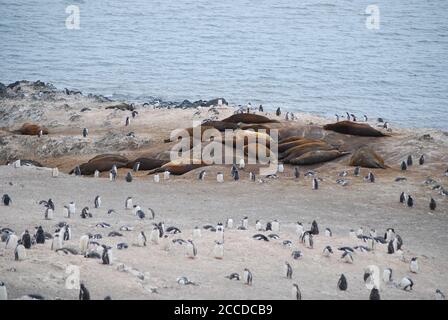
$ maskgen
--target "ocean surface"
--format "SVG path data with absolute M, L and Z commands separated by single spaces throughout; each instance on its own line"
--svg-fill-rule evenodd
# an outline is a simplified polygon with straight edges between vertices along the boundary
M 348 112 L 371 117 L 384 117 L 394 124 L 407 127 L 428 127 L 448 129 L 448 1 L 442 0 L 278 0 L 274 1 L 224 0 L 215 1 L 195 0 L 70 0 L 0 0 L 0 82 L 7 83 L 22 79 L 50 82 L 57 86 L 132 100 L 144 100 L 149 96 L 171 101 L 208 99 L 223 97 L 235 104 L 262 104 L 266 107 L 331 116 Z M 66 8 L 71 4 L 80 8 L 80 29 L 66 29 Z M 367 29 L 366 20 L 370 18 L 365 9 L 374 3 L 379 10 L 379 29 Z

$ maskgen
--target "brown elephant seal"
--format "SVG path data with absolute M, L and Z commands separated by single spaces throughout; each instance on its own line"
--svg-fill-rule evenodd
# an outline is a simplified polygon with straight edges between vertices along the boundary
M 299 157 L 304 154 L 311 151 L 324 150 L 332 150 L 336 149 L 334 147 L 324 143 L 310 143 L 304 145 L 292 148 L 293 151 L 289 153 L 286 157 L 282 158 L 280 156 L 280 159 L 282 159 L 284 163 L 289 163 L 289 161 L 298 157 Z
M 114 161 L 122 163 L 126 163 L 130 160 L 125 157 L 118 154 L 100 154 L 102 155 L 98 155 L 88 161 L 89 163 L 101 160 L 110 161 Z
M 44 135 L 48 135 L 49 132 L 47 128 L 40 126 L 36 124 L 26 123 L 24 123 L 21 128 L 12 132 L 24 135 L 39 135 L 39 134 L 42 130 L 42 134 Z
M 198 130 L 197 134 L 199 133 L 199 129 L 196 129 L 192 127 L 188 128 L 186 128 L 181 131 L 178 132 L 177 139 L 173 140 L 170 138 L 164 140 L 165 143 L 173 142 L 175 141 L 179 141 L 183 138 L 185 138 L 188 136 L 190 137 L 190 144 L 192 147 L 192 140 L 194 139 L 191 139 L 194 135 L 194 130 Z M 215 129 L 213 126 L 209 126 L 201 125 L 200 130 L 200 134 L 201 140 L 205 131 L 211 129 Z M 216 129 L 216 130 L 220 131 L 217 129 Z
M 315 150 L 306 153 L 296 158 L 290 160 L 289 163 L 293 165 L 311 165 L 320 163 L 330 161 L 345 155 L 349 153 L 347 153 L 341 152 L 337 150 Z
M 102 160 L 98 160 L 96 161 L 84 163 L 79 166 L 82 175 L 93 175 L 96 170 L 100 172 L 110 171 L 114 165 L 118 168 L 122 168 L 126 166 L 126 163 L 116 162 L 117 161 Z M 75 168 L 69 172 L 69 174 L 73 174 L 75 170 Z
M 301 140 L 306 139 L 302 136 L 292 136 L 282 139 L 279 140 L 279 144 L 287 143 L 292 142 L 297 140 Z
M 152 170 L 156 168 L 158 168 L 169 162 L 170 161 L 151 158 L 140 157 L 132 161 L 127 162 L 126 167 L 126 168 L 130 168 L 132 169 L 134 167 L 135 163 L 139 162 L 140 163 L 139 170 Z
M 249 157 L 254 157 L 257 159 L 256 160 L 269 158 L 271 155 L 271 151 L 269 148 L 262 144 L 251 143 L 251 144 L 246 145 L 244 148 L 244 155 L 248 156 Z
M 331 124 L 324 125 L 323 129 L 333 131 L 344 134 L 360 136 L 379 137 L 387 136 L 386 135 L 367 124 L 363 124 L 350 121 L 346 120 L 347 121 L 342 121 Z
M 241 124 L 240 129 L 245 130 L 252 130 L 256 132 L 262 131 L 263 132 L 267 134 L 270 134 L 270 130 L 272 129 L 267 126 L 260 124 L 249 124 L 247 125 L 242 125 Z
M 321 140 L 305 139 L 304 138 L 300 140 L 295 140 L 290 142 L 282 143 L 278 145 L 278 152 L 281 153 L 285 152 L 290 149 L 297 146 L 303 145 L 308 143 L 317 142 L 322 142 Z
M 269 123 L 279 123 L 279 121 L 277 120 L 267 118 L 267 117 L 255 114 L 241 113 L 239 114 L 235 114 L 229 117 L 222 120 L 223 122 L 238 123 L 256 124 Z
M 163 165 L 159 168 L 154 169 L 149 172 L 148 175 L 156 173 L 161 172 L 169 171 L 171 175 L 181 175 L 190 171 L 207 165 L 203 161 L 199 160 L 180 159 L 181 160 L 177 160 L 169 162 Z M 194 163 L 197 162 L 199 163 Z
M 288 156 L 292 153 L 296 151 L 302 150 L 304 148 L 311 146 L 328 146 L 328 145 L 325 141 L 319 140 L 318 141 L 310 140 L 306 139 L 305 143 L 298 143 L 298 145 L 288 149 L 285 152 L 279 153 L 279 157 L 282 158 L 284 158 Z
M 135 109 L 135 108 L 133 104 L 129 104 L 122 102 L 124 103 L 119 103 L 119 104 L 106 107 L 105 109 L 117 109 L 123 111 L 134 111 Z
M 220 131 L 231 130 L 235 130 L 239 128 L 239 127 L 237 124 L 229 122 L 217 121 L 207 121 L 203 123 L 202 122 L 201 126 L 212 127 Z
M 274 142 L 271 137 L 267 134 L 250 130 L 235 130 L 231 138 L 233 141 L 233 147 L 236 148 L 240 144 L 245 146 L 251 143 L 256 143 L 265 144 L 268 148 Z M 222 140 L 222 144 L 232 144 L 226 139 L 225 135 Z
M 362 147 L 355 151 L 355 152 L 352 156 L 349 163 L 350 166 L 357 166 L 369 168 L 380 168 L 384 169 L 388 167 L 384 164 L 384 159 L 373 150 L 369 147 Z

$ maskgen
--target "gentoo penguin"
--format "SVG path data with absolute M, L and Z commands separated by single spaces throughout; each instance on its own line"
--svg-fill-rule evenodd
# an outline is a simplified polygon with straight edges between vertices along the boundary
M 285 262 L 284 269 L 285 275 L 287 279 L 292 279 L 293 270 L 291 266 L 288 262 Z
M 160 245 L 162 250 L 166 251 L 170 251 L 171 249 L 172 242 L 167 234 L 165 234 L 161 237 L 160 241 Z
M 299 237 L 302 237 L 304 232 L 304 229 L 302 223 L 298 222 L 296 224 L 296 232 Z
M 367 115 L 364 114 L 363 116 L 364 120 L 364 122 L 368 122 L 368 118 Z
M 374 289 L 373 287 L 370 293 L 369 300 L 381 300 L 380 296 L 379 291 L 378 289 L 374 287 Z
M 301 296 L 301 292 L 297 284 L 293 284 L 292 289 L 292 299 L 295 300 L 302 300 Z
M 419 271 L 419 267 L 417 259 L 417 257 L 413 257 L 410 262 L 409 267 L 410 271 L 413 273 L 418 273 Z
M 131 117 L 127 116 L 125 122 L 125 126 L 129 126 L 130 124 L 130 118 Z
M 111 181 L 115 181 L 117 177 L 117 171 L 112 169 L 109 174 L 109 180 Z
M 330 257 L 331 253 L 332 255 L 333 253 L 331 246 L 329 246 L 327 245 L 323 250 L 323 256 L 326 257 Z
M 49 208 L 46 208 L 45 212 L 44 217 L 46 220 L 52 220 L 54 215 L 54 213 L 53 209 Z
M 44 244 L 45 242 L 45 234 L 43 229 L 42 226 L 39 226 L 36 232 L 36 243 L 39 244 Z
M 134 215 L 138 215 L 138 211 L 142 210 L 140 209 L 142 208 L 138 205 L 133 205 L 132 208 L 133 206 L 133 211 Z
M 243 218 L 241 224 L 242 228 L 245 228 L 242 230 L 247 230 L 248 228 L 248 218 L 247 216 Z
M 9 235 L 6 241 L 5 248 L 6 249 L 10 248 L 14 248 L 16 247 L 19 240 L 17 236 L 14 234 L 9 234 Z
M 133 119 L 134 118 L 138 115 L 138 112 L 135 110 L 133 110 L 131 114 Z
M 82 134 L 85 139 L 88 135 L 88 129 L 87 128 L 83 128 L 82 133 Z
M 407 205 L 409 207 L 413 207 L 414 203 L 413 199 L 410 194 L 409 196 L 408 194 Z
M 356 235 L 358 238 L 359 238 L 363 236 L 364 232 L 363 228 L 361 227 L 357 230 Z
M 69 206 L 64 206 L 63 209 L 63 216 L 69 218 L 70 218 L 70 213 Z
M 239 169 L 244 169 L 245 167 L 245 162 L 244 158 L 241 158 L 239 162 Z
M 383 281 L 386 283 L 391 283 L 392 281 L 392 270 L 391 268 L 387 268 L 383 270 Z
M 375 181 L 375 177 L 373 173 L 371 172 L 369 172 L 367 177 L 367 181 L 372 182 L 370 183 L 374 183 Z
M 84 235 L 80 237 L 79 245 L 80 249 L 80 253 L 82 254 L 86 254 L 88 249 L 90 240 L 88 235 Z
M 149 239 L 152 244 L 157 244 L 159 243 L 160 235 L 160 231 L 158 227 L 154 227 L 151 231 L 150 234 Z
M 138 172 L 140 167 L 140 162 L 135 162 L 133 166 L 133 172 Z
M 218 172 L 217 175 L 217 182 L 219 183 L 223 183 L 224 181 L 224 176 L 222 172 Z
M 312 188 L 313 190 L 317 190 L 319 188 L 319 184 L 317 179 L 315 178 L 313 178 L 312 183 Z
M 435 300 L 445 300 L 445 295 L 440 291 L 442 290 L 436 289 L 435 296 Z M 0 294 L 0 301 L 1 299 L 1 292 Z M 1 283 L 0 285 L 1 287 Z
M 296 250 L 292 252 L 291 255 L 294 260 L 298 260 L 299 258 L 303 257 L 303 253 L 299 250 Z
M 170 176 L 170 171 L 166 170 L 165 172 L 164 170 L 164 180 L 169 180 Z
M 279 165 L 278 163 L 278 171 L 279 173 L 283 173 L 284 171 L 284 166 L 281 162 Z
M 4 282 L 0 281 L 0 301 L 4 301 L 8 299 L 7 290 Z
M 332 237 L 332 232 L 330 228 L 326 228 L 325 232 L 325 236 L 328 237 Z
M 279 231 L 280 226 L 278 220 L 274 219 L 271 224 L 271 231 L 275 232 L 276 233 L 280 232 Z
M 279 106 L 276 111 L 276 115 L 279 116 L 281 115 L 281 109 Z
M 296 167 L 294 169 L 294 176 L 297 180 L 300 176 L 300 174 L 299 169 L 300 168 Z
M 246 268 L 245 267 L 243 274 L 244 283 L 247 285 L 252 285 L 253 277 L 253 276 L 250 270 Z
M 112 264 L 112 248 L 105 245 L 102 245 L 103 249 L 102 258 L 102 264 Z
M 2 201 L 5 206 L 9 206 L 12 202 L 12 201 L 9 195 L 8 194 L 4 194 L 2 197 Z
M 311 226 L 311 230 L 310 231 L 312 235 L 317 235 L 319 234 L 319 230 L 317 222 L 314 219 Z
M 63 246 L 63 240 L 60 233 L 58 232 L 54 234 L 51 247 L 51 250 L 55 251 L 62 248 Z
M 216 240 L 222 243 L 224 243 L 224 228 L 222 224 L 220 223 L 218 223 L 218 224 L 215 229 L 216 229 Z
M 96 208 L 100 208 L 101 206 L 101 199 L 99 195 L 98 194 L 95 198 L 94 203 L 94 207 Z
M 388 228 L 386 231 L 386 232 L 384 237 L 387 242 L 392 241 L 394 238 L 395 240 L 395 230 L 392 228 Z
M 240 171 L 236 170 L 233 175 L 234 181 L 238 181 L 239 179 L 239 172 Z
M 15 249 L 15 261 L 21 261 L 25 259 L 26 257 L 26 250 L 21 240 L 19 240 Z
M 125 209 L 129 210 L 132 209 L 133 205 L 132 204 L 132 197 L 128 197 L 125 202 Z
M 251 182 L 255 182 L 256 180 L 256 174 L 252 172 L 249 172 L 249 179 Z
M 90 294 L 88 290 L 82 282 L 80 285 L 79 298 L 79 300 L 90 300 Z
M 197 248 L 193 241 L 191 240 L 187 240 L 186 251 L 186 256 L 191 259 L 192 259 L 196 258 L 197 254 Z
M 80 216 L 84 219 L 93 217 L 92 213 L 89 211 L 89 207 L 84 207 L 81 212 Z
M 240 275 L 237 273 L 232 273 L 229 275 L 224 277 L 230 280 L 234 280 L 239 281 L 240 279 Z
M 360 175 L 360 167 L 358 166 L 356 166 L 354 170 L 354 176 L 357 177 Z
M 196 239 L 194 240 L 201 238 L 201 230 L 197 225 L 193 230 L 193 239 Z
M 408 290 L 412 290 L 414 284 L 411 278 L 407 277 L 405 277 L 401 279 L 399 285 L 400 288 L 406 291 Z
M 430 210 L 434 211 L 436 208 L 436 202 L 431 196 L 430 205 L 429 203 Z
M 341 258 L 345 263 L 349 263 L 351 264 L 353 263 L 353 259 L 352 254 L 348 251 L 344 251 L 341 257 Z
M 336 122 L 339 122 L 340 118 L 341 117 L 337 114 L 335 114 L 336 118 Z
M 302 241 L 305 245 L 307 248 L 312 249 L 313 247 L 313 239 L 312 235 L 309 231 L 305 231 L 307 232 L 304 232 L 302 237 Z
M 68 206 L 68 217 L 72 216 L 70 215 L 75 215 L 76 211 L 76 206 L 74 202 L 70 202 Z
M 421 155 L 419 159 L 419 165 L 423 165 L 425 163 L 425 159 L 424 155 Z
M 405 193 L 403 191 L 400 195 L 400 203 L 405 203 L 406 199 Z
M 263 106 L 260 104 L 258 110 L 260 112 L 264 112 Z
M 232 229 L 234 225 L 233 220 L 232 218 L 228 218 L 226 224 L 226 228 L 231 229 Z
M 75 170 L 74 171 L 75 176 L 81 176 L 82 174 L 80 167 L 81 166 L 76 166 Z
M 146 243 L 147 241 L 145 233 L 142 231 L 141 231 L 138 236 L 138 245 L 141 247 L 146 246 Z
M 260 221 L 261 220 L 256 220 L 255 229 L 257 231 L 264 231 L 262 224 Z
M 125 178 L 126 182 L 132 182 L 133 179 L 132 174 L 131 172 L 128 172 Z
M 402 171 L 406 171 L 407 169 L 407 165 L 405 161 L 404 160 L 401 164 L 401 169 Z
M 22 236 L 22 243 L 25 248 L 26 249 L 30 249 L 32 244 L 31 239 L 31 237 L 28 230 L 25 230 L 24 234 Z
M 199 173 L 198 177 L 198 181 L 199 180 L 203 181 L 204 180 L 206 175 L 206 171 L 204 170 L 203 170 Z
M 94 175 L 95 178 L 98 178 L 100 176 L 100 172 L 97 170 L 95 170 Z
M 345 278 L 344 274 L 341 274 L 340 278 L 339 278 L 337 286 L 338 286 L 339 290 L 344 291 L 346 291 L 348 286 L 346 276 Z
M 215 241 L 215 245 L 213 250 L 213 254 L 214 258 L 219 259 L 223 259 L 224 248 L 223 243 L 216 240 Z
M 407 159 L 406 165 L 407 164 L 408 166 L 412 166 L 413 164 L 413 159 L 411 155 L 409 155 Z

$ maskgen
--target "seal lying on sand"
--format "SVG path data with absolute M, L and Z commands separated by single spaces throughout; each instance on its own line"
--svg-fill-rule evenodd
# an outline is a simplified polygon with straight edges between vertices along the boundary
M 348 121 L 341 121 L 336 123 L 324 125 L 323 127 L 325 130 L 329 130 L 344 134 L 361 136 L 378 137 L 386 136 L 386 135 L 367 124 L 362 124 L 353 122 L 346 120 Z
M 293 159 L 289 161 L 290 164 L 295 165 L 311 165 L 324 162 L 330 161 L 340 157 L 344 155 L 349 154 L 347 153 L 341 152 L 337 150 L 314 150 L 316 151 L 311 151 L 304 154 L 299 157 Z
M 332 150 L 336 149 L 334 147 L 323 142 L 319 142 L 315 143 L 310 143 L 295 147 L 287 151 L 289 153 L 285 158 L 279 157 L 285 163 L 289 163 L 289 161 L 296 158 L 301 156 L 306 153 L 311 151 L 324 150 Z
M 384 159 L 369 147 L 361 147 L 353 154 L 348 165 L 353 166 L 357 166 L 369 168 L 380 168 L 384 169 L 388 167 L 384 164 Z
M 171 175 L 181 175 L 190 171 L 207 165 L 208 164 L 206 164 L 200 160 L 180 159 L 181 160 L 177 160 L 169 162 L 165 164 L 159 168 L 154 169 L 149 172 L 148 175 L 156 173 L 161 172 L 169 171 Z
M 134 167 L 135 163 L 139 162 L 140 163 L 139 170 L 152 170 L 156 168 L 158 168 L 169 162 L 170 161 L 151 158 L 140 157 L 142 158 L 138 158 L 133 161 L 131 161 L 127 162 L 126 167 L 126 168 L 130 168 L 132 169 Z
M 21 128 L 12 132 L 24 135 L 39 135 L 39 134 L 41 131 L 43 135 L 48 135 L 48 129 L 45 128 L 35 124 L 28 123 L 24 123 Z
M 84 163 L 79 166 L 81 171 L 81 175 L 92 175 L 97 169 L 99 172 L 110 171 L 114 165 L 118 168 L 124 168 L 129 161 L 127 158 L 120 155 L 110 154 L 102 154 L 96 156 L 88 161 L 87 163 Z M 74 173 L 76 168 L 74 168 L 68 173 L 70 174 Z
M 295 147 L 309 143 L 316 142 L 321 142 L 321 140 L 317 140 L 309 139 L 302 138 L 301 140 L 295 140 L 290 142 L 282 143 L 278 145 L 278 152 L 281 153 L 285 152 L 290 149 Z
M 132 105 L 130 105 L 124 102 L 119 104 L 106 107 L 105 109 L 118 109 L 122 111 L 134 111 L 135 109 L 136 108 Z
M 218 121 L 207 121 L 203 123 L 202 122 L 201 126 L 212 127 L 220 131 L 224 131 L 228 129 L 233 130 L 235 130 L 239 128 L 239 127 L 237 124 L 228 122 Z
M 268 147 L 274 142 L 268 134 L 260 132 L 256 132 L 251 130 L 237 130 L 233 132 L 233 147 L 237 147 L 239 143 L 240 144 L 246 145 L 250 143 L 259 143 L 264 144 Z M 222 143 L 225 144 L 229 143 L 230 145 L 230 141 L 225 140 L 225 136 L 223 140 L 222 138 Z
M 90 162 L 94 162 L 100 160 L 115 161 L 123 163 L 125 163 L 129 161 L 130 160 L 125 157 L 117 154 L 100 154 L 102 155 L 98 155 L 88 161 L 90 164 Z
M 271 150 L 264 145 L 262 144 L 258 144 L 253 143 L 246 145 L 244 148 L 244 155 L 248 156 L 249 157 L 256 157 L 256 160 L 269 158 L 271 154 Z
M 280 139 L 279 141 L 279 145 L 282 144 L 291 142 L 299 140 L 301 140 L 306 139 L 302 136 L 292 136 L 284 139 Z
M 257 124 L 266 123 L 279 123 L 279 121 L 277 120 L 267 118 L 267 117 L 255 114 L 249 114 L 245 113 L 243 114 L 235 114 L 229 117 L 222 120 L 222 122 L 239 123 Z

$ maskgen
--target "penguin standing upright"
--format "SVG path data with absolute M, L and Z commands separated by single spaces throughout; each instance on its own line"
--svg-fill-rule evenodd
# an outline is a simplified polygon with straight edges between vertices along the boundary
M 245 230 L 249 229 L 248 228 L 248 218 L 246 215 L 242 220 L 242 228 Z
M 228 218 L 226 222 L 226 226 L 228 229 L 232 229 L 234 225 L 233 220 L 232 218 Z
M 301 292 L 297 284 L 293 284 L 292 290 L 291 294 L 292 292 L 292 299 L 297 300 L 302 300 L 301 293 Z
M 160 235 L 160 231 L 158 227 L 154 227 L 151 231 L 150 234 L 149 239 L 152 244 L 157 244 L 159 243 Z
M 105 245 L 102 245 L 103 249 L 102 258 L 102 264 L 108 264 L 106 265 L 112 264 L 112 248 Z
M 31 237 L 28 230 L 25 230 L 24 234 L 22 236 L 22 243 L 26 250 L 27 249 L 31 249 L 32 242 L 31 241 Z
M 285 262 L 285 266 L 284 267 L 285 271 L 285 275 L 287 279 L 292 279 L 293 270 L 291 266 L 288 262 Z
M 127 197 L 126 201 L 125 202 L 125 209 L 129 210 L 132 209 L 133 205 L 132 204 L 132 197 Z
M 82 282 L 80 285 L 79 300 L 90 300 L 90 294 L 88 290 Z
M 313 220 L 311 227 L 311 231 L 310 229 L 311 234 L 316 235 L 318 235 L 319 234 L 319 230 L 318 225 L 316 221 L 317 220 Z
M 224 177 L 222 172 L 218 172 L 217 175 L 217 182 L 219 183 L 223 183 L 224 181 Z
M 132 174 L 131 172 L 128 172 L 125 178 L 126 182 L 130 182 L 128 183 L 132 182 L 133 179 Z
M 279 116 L 281 115 L 281 109 L 279 106 L 276 111 L 276 115 Z
M 75 215 L 76 211 L 76 206 L 74 202 L 70 202 L 68 206 L 68 216 L 70 219 L 70 216 Z
M 88 249 L 90 240 L 88 235 L 84 235 L 80 237 L 80 240 L 79 245 L 81 254 L 86 254 Z
M 201 230 L 197 225 L 193 230 L 193 239 L 196 239 L 194 240 L 201 238 Z
M 383 275 L 383 281 L 386 283 L 391 283 L 392 281 L 392 269 L 390 268 L 386 268 L 385 270 L 384 268 Z
M 431 196 L 430 205 L 429 203 L 430 210 L 434 211 L 436 208 L 436 202 Z
M 138 236 L 138 245 L 141 247 L 146 246 L 146 243 L 147 241 L 145 233 L 142 231 L 141 231 Z
M 213 254 L 214 258 L 219 259 L 223 259 L 224 249 L 223 242 L 221 242 L 217 240 L 215 240 L 215 245 L 213 250 Z
M 127 116 L 125 122 L 125 126 L 129 126 L 130 125 L 130 121 L 131 121 L 129 116 Z
M 15 261 L 21 261 L 25 259 L 26 257 L 26 250 L 21 240 L 19 240 L 15 249 Z
M 404 160 L 401 164 L 401 169 L 402 171 L 406 171 L 407 169 L 407 165 L 405 161 Z
M 197 254 L 197 248 L 193 241 L 191 240 L 187 240 L 186 253 L 187 257 L 191 259 L 192 259 L 196 258 Z
M 55 251 L 62 248 L 63 246 L 63 242 L 61 237 L 59 233 L 55 233 L 53 237 L 51 248 L 51 250 Z
M 14 248 L 15 249 L 19 240 L 17 236 L 14 234 L 9 234 L 6 241 L 5 248 L 6 249 L 10 248 Z
M 82 134 L 85 139 L 88 135 L 88 129 L 87 128 L 83 128 L 82 133 Z
M 380 296 L 379 291 L 378 289 L 374 287 L 374 289 L 373 287 L 370 293 L 369 300 L 381 300 Z
M 339 278 L 337 286 L 338 286 L 339 290 L 344 291 L 346 291 L 348 287 L 347 280 L 344 274 L 341 274 L 340 278 Z
M 330 228 L 326 228 L 325 232 L 325 236 L 328 237 L 332 237 L 332 232 Z
M 241 158 L 239 162 L 239 169 L 243 170 L 245 167 L 245 162 L 244 158 Z
M 407 162 L 406 163 L 408 166 L 412 166 L 413 164 L 413 160 L 412 155 L 409 155 L 407 159 Z
M 419 165 L 423 165 L 425 163 L 425 159 L 424 155 L 421 155 L 419 159 Z
M 43 229 L 42 226 L 39 226 L 36 232 L 36 243 L 39 244 L 44 244 L 45 242 L 45 234 Z
M 81 166 L 76 166 L 74 172 L 75 176 L 81 176 L 82 174 L 80 167 Z
M 312 187 L 313 190 L 317 190 L 319 188 L 319 184 L 317 179 L 315 178 L 313 178 Z
M 206 171 L 204 170 L 203 170 L 199 173 L 198 177 L 198 181 L 199 180 L 203 181 L 204 180 L 206 175 Z
M 400 203 L 404 203 L 406 199 L 405 194 L 403 191 L 400 195 Z
M 54 213 L 53 209 L 50 208 L 46 208 L 45 212 L 44 217 L 46 220 L 52 220 L 53 218 Z
M 300 176 L 300 174 L 299 169 L 300 168 L 296 167 L 294 169 L 294 176 L 297 180 Z
M 12 201 L 9 195 L 8 194 L 4 194 L 2 197 L 2 201 L 4 205 L 5 206 L 9 206 L 12 202 Z
M 419 271 L 419 266 L 417 260 L 417 258 L 415 257 L 413 257 L 410 262 L 409 267 L 410 271 L 413 273 L 418 273 Z
M 244 283 L 251 286 L 252 285 L 253 277 L 253 276 L 250 270 L 246 268 L 245 267 L 243 274 Z
M 357 177 L 360 175 L 360 167 L 358 166 L 356 166 L 354 170 L 354 176 Z
M 95 198 L 94 203 L 94 207 L 96 208 L 100 208 L 101 206 L 101 199 L 99 195 L 98 194 Z
M 216 240 L 222 243 L 224 243 L 224 228 L 222 224 L 223 223 L 219 223 L 216 227 Z
M 413 207 L 414 203 L 413 199 L 410 194 L 409 196 L 408 194 L 407 205 L 409 207 Z
M 9 299 L 8 298 L 6 286 L 4 282 L 0 281 L 0 301 L 4 301 Z
M 135 162 L 133 166 L 133 170 L 134 172 L 138 172 L 140 167 L 140 162 Z

